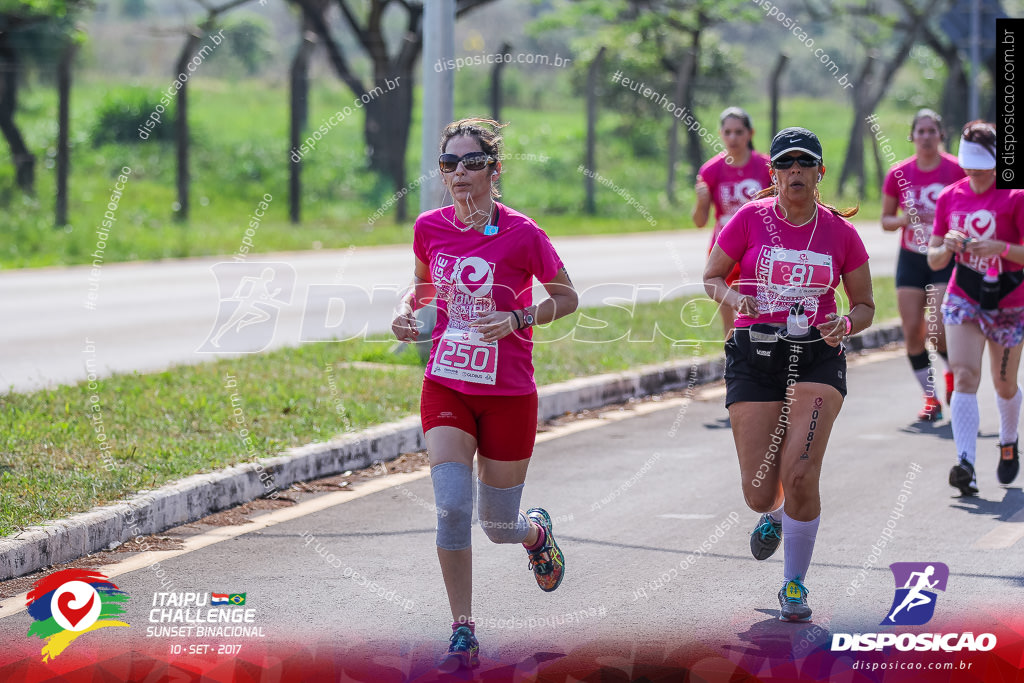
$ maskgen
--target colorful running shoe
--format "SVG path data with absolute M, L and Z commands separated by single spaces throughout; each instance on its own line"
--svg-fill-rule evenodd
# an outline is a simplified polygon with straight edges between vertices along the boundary
M 750 549 L 754 558 L 759 561 L 767 559 L 775 553 L 780 544 L 782 539 L 781 535 L 782 525 L 781 521 L 776 521 L 767 514 L 762 514 L 755 528 L 750 536 Z
M 535 550 L 527 550 L 529 558 L 529 567 L 534 572 L 535 578 L 540 588 L 546 592 L 554 591 L 559 585 L 564 575 L 564 557 L 552 533 L 552 522 L 548 513 L 542 508 L 532 508 L 527 511 L 527 518 L 544 528 L 546 535 L 544 544 Z
M 810 620 L 812 611 L 807 604 L 806 596 L 810 591 L 801 583 L 799 575 L 792 580 L 785 582 L 778 595 L 780 606 L 780 621 L 792 621 L 805 622 Z
M 918 420 L 932 422 L 942 420 L 942 406 L 938 399 L 933 396 L 926 396 L 924 406 L 918 414 Z
M 948 370 L 944 374 L 946 389 L 946 404 L 949 405 L 951 404 L 952 394 L 954 390 L 954 376 L 952 371 Z
M 958 488 L 963 496 L 975 496 L 978 492 L 974 466 L 964 458 L 961 458 L 959 463 L 951 468 L 949 475 L 949 482 L 951 486 Z
M 1018 446 L 1018 442 L 1015 441 L 1009 444 L 999 444 L 1000 458 L 997 470 L 997 476 L 1000 483 L 1006 485 L 1012 483 L 1018 474 L 1020 465 L 1019 461 Z
M 439 667 L 442 671 L 450 673 L 462 669 L 471 669 L 479 666 L 479 644 L 471 628 L 465 624 L 455 627 L 450 640 L 450 644 L 444 659 Z

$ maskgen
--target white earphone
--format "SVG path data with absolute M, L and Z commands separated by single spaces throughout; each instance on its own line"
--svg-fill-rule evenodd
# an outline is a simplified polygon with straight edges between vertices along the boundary
M 823 175 L 819 172 L 817 176 L 817 182 L 821 182 Z

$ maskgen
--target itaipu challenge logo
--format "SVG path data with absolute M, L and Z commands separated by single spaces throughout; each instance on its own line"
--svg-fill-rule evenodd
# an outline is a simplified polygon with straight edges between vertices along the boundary
M 44 662 L 55 658 L 80 636 L 86 633 L 110 626 L 129 627 L 127 623 L 111 618 L 124 613 L 129 596 L 99 572 L 83 569 L 65 569 L 38 580 L 27 596 L 27 611 L 34 620 L 26 636 L 35 636 L 46 641 L 41 651 Z
M 945 592 L 950 571 L 945 564 L 938 562 L 897 562 L 890 565 L 895 581 L 896 589 L 892 605 L 880 625 L 923 625 L 931 619 L 934 613 L 937 597 L 936 590 Z

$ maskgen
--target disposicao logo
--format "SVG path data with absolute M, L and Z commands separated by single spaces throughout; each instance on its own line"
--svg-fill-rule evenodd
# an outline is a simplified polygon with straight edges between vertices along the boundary
M 44 662 L 57 657 L 77 638 L 86 633 L 110 626 L 130 627 L 128 623 L 110 618 L 124 613 L 129 596 L 99 572 L 83 569 L 67 569 L 52 574 L 36 582 L 27 596 L 27 610 L 34 620 L 26 636 L 35 636 L 46 641 L 41 651 Z
M 936 590 L 945 592 L 949 574 L 948 566 L 939 562 L 898 562 L 889 565 L 895 579 L 896 589 L 894 599 L 887 615 L 880 625 L 923 625 L 931 619 L 934 613 L 936 602 Z
M 889 565 L 894 577 L 896 588 L 892 604 L 880 625 L 913 626 L 926 624 L 933 617 L 937 599 L 937 591 L 945 592 L 949 576 L 948 566 L 939 562 L 900 562 Z M 996 635 L 989 633 L 982 633 L 976 636 L 972 632 L 958 633 L 832 633 L 831 651 L 882 651 L 887 647 L 894 647 L 900 651 L 990 651 L 996 646 Z

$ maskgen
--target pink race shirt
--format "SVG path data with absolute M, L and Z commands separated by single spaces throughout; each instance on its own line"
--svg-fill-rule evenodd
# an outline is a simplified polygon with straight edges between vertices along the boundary
M 741 167 L 734 167 L 726 164 L 724 152 L 717 155 L 705 163 L 699 170 L 699 174 L 708 186 L 715 210 L 716 221 L 711 241 L 712 247 L 724 226 L 733 216 L 739 208 L 749 201 L 761 190 L 771 184 L 768 168 L 769 158 L 763 154 L 752 150 L 747 164 Z
M 994 183 L 985 193 L 977 194 L 971 189 L 969 178 L 964 178 L 946 189 L 938 196 L 934 224 L 934 236 L 944 237 L 949 230 L 958 230 L 975 239 L 996 239 L 1020 245 L 1024 239 L 1024 190 L 1001 190 L 996 188 Z M 972 269 L 984 275 L 993 263 L 1002 272 L 1021 270 L 1023 266 L 995 256 L 984 258 L 965 254 L 955 256 L 957 269 L 964 267 Z M 1000 308 L 1024 307 L 1024 286 L 1019 286 L 998 303 Z M 955 271 L 946 291 L 973 300 L 955 283 Z
M 433 343 L 425 376 L 461 393 L 481 395 L 522 395 L 532 393 L 536 387 L 533 375 L 531 330 L 515 332 L 495 342 L 484 342 L 469 324 L 488 313 L 521 309 L 532 305 L 533 277 L 543 283 L 551 281 L 563 266 L 548 237 L 532 219 L 496 202 L 498 234 L 489 236 L 465 227 L 455 216 L 453 205 L 420 214 L 414 226 L 414 251 L 416 258 L 428 265 L 431 280 L 436 290 L 437 320 L 432 335 Z
M 939 166 L 928 172 L 919 170 L 914 156 L 897 163 L 888 172 L 883 185 L 884 194 L 898 199 L 900 207 L 904 214 L 910 215 L 910 210 L 916 207 L 916 217 L 911 215 L 911 224 L 901 228 L 901 248 L 915 253 L 926 254 L 933 226 L 937 198 L 945 187 L 965 177 L 956 157 L 943 152 Z
M 802 227 L 795 227 L 780 218 L 773 209 L 777 198 L 767 197 L 744 205 L 720 233 L 718 244 L 726 254 L 740 264 L 740 279 L 737 284 L 739 293 L 756 297 L 759 314 L 755 319 L 742 314 L 736 318 L 736 327 L 746 327 L 754 323 L 784 323 L 793 304 L 802 302 L 810 325 L 826 323 L 826 316 L 837 311 L 834 292 L 842 276 L 862 266 L 868 259 L 868 254 L 858 233 L 850 222 L 819 206 L 816 226 L 814 220 Z

